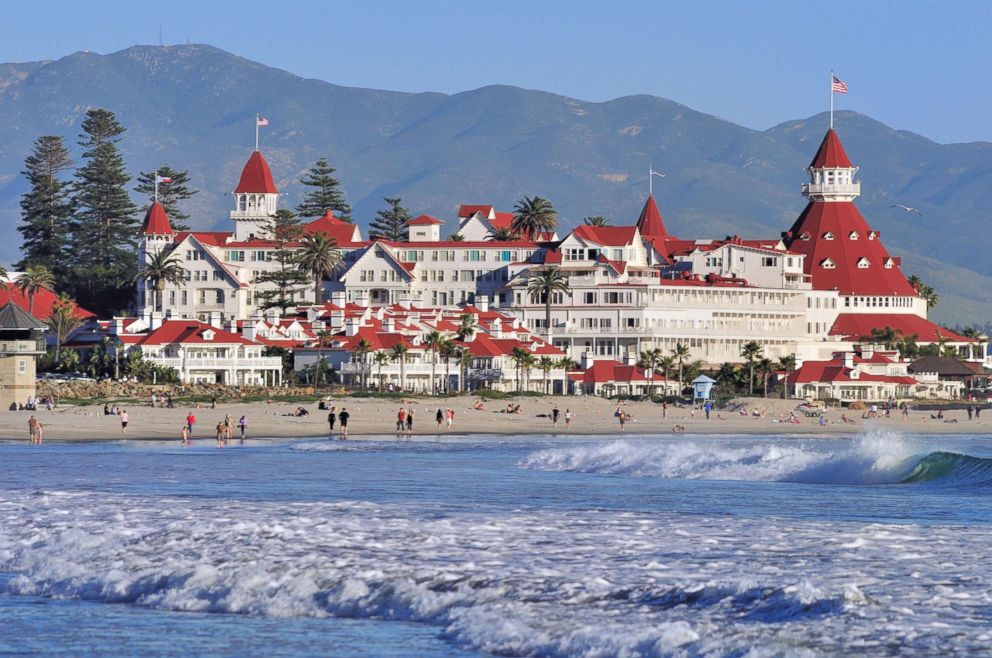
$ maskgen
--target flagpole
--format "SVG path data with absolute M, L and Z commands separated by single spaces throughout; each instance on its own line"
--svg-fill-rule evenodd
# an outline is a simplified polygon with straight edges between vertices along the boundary
M 159 192 L 158 188 L 159 184 L 159 176 L 156 170 L 155 175 L 154 198 L 155 202 L 158 203 L 159 197 Z
M 834 74 L 831 69 L 830 76 L 830 126 L 829 124 L 830 129 L 833 129 L 834 122 L 833 118 L 834 114 L 834 99 L 833 82 Z
M 649 165 L 649 196 L 653 196 L 653 165 Z
M 255 132 L 255 151 L 259 151 L 259 117 L 260 117 L 259 113 L 256 113 Z

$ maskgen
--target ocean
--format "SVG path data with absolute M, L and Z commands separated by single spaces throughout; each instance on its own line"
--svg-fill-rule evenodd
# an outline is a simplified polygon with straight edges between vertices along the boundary
M 809 437 L 791 436 L 465 437 L 403 441 L 255 441 L 218 450 L 206 439 L 187 449 L 175 443 L 0 444 L 0 655 L 254 656 L 621 656 L 883 656 L 988 655 L 992 640 L 992 439 L 982 436 L 916 437 L 876 430 L 861 436 Z

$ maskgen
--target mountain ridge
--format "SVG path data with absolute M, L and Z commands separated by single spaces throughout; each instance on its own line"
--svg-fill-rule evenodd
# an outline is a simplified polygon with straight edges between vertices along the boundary
M 62 134 L 74 147 L 84 109 L 95 105 L 113 110 L 127 128 L 122 145 L 132 175 L 165 164 L 190 171 L 193 185 L 202 190 L 188 207 L 196 229 L 226 228 L 231 191 L 253 144 L 253 120 L 256 110 L 271 120 L 261 144 L 285 199 L 282 207 L 295 207 L 301 192 L 298 179 L 315 159 L 326 155 L 335 167 L 359 223 L 366 226 L 385 196 L 401 196 L 414 214 L 425 212 L 448 221 L 443 233 L 454 231 L 453 213 L 460 203 L 489 202 L 508 210 L 521 196 L 539 194 L 555 201 L 566 229 L 589 215 L 605 214 L 616 223 L 633 223 L 646 197 L 648 165 L 667 173 L 655 182 L 655 194 L 670 231 L 683 237 L 775 236 L 789 227 L 806 203 L 798 189 L 827 124 L 825 113 L 756 131 L 663 97 L 636 94 L 595 102 L 509 85 L 490 85 L 453 94 L 427 91 L 415 93 L 348 87 L 267 66 L 208 45 L 134 46 L 104 56 L 84 50 L 53 61 L 0 64 L 0 227 L 6 239 L 0 260 L 14 261 L 19 197 L 26 187 L 19 173 L 32 141 L 41 134 Z M 936 318 L 953 322 L 987 321 L 992 314 L 992 261 L 984 257 L 992 243 L 982 230 L 992 195 L 992 143 L 982 141 L 942 144 L 850 111 L 835 113 L 838 130 L 864 184 L 859 206 L 890 248 L 904 255 L 904 270 L 927 279 L 960 280 L 962 268 L 974 278 L 968 285 L 942 290 Z M 922 218 L 891 208 L 896 202 L 921 208 Z

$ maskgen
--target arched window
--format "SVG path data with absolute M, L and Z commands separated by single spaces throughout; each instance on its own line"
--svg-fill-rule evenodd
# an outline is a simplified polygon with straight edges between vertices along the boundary
M 239 210 L 243 212 L 247 210 L 247 195 L 243 194 L 238 196 Z

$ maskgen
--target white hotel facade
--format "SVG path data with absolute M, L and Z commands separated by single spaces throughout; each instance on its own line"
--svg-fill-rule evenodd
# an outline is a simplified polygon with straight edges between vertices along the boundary
M 777 238 L 750 240 L 734 237 L 724 240 L 680 239 L 668 233 L 653 197 L 649 197 L 635 225 L 601 227 L 579 226 L 562 237 L 545 234 L 540 241 L 493 241 L 490 231 L 510 225 L 511 216 L 490 206 L 462 206 L 459 212 L 459 240 L 441 239 L 441 221 L 424 214 L 411 221 L 409 242 L 363 241 L 359 228 L 328 215 L 307 225 L 307 232 L 323 232 L 336 241 L 346 264 L 325 283 L 322 300 L 314 300 L 312 290 L 304 290 L 299 299 L 301 308 L 340 297 L 359 306 L 403 305 L 446 309 L 486 301 L 493 309 L 512 316 L 576 360 L 593 358 L 625 360 L 648 348 L 659 348 L 667 353 L 680 343 L 689 347 L 692 357 L 710 366 L 742 361 L 741 347 L 752 340 L 760 344 L 766 357 L 774 359 L 795 354 L 800 361 L 826 359 L 835 352 L 850 348 L 873 328 L 890 326 L 925 343 L 939 340 L 958 348 L 963 357 L 983 361 L 986 346 L 935 326 L 926 319 L 927 308 L 883 246 L 878 232 L 871 229 L 853 204 L 861 187 L 836 133 L 830 129 L 808 169 L 809 181 L 801 190 L 810 203 L 790 229 Z M 235 192 L 234 231 L 174 233 L 163 213 L 148 211 L 141 242 L 142 257 L 160 249 L 174 249 L 189 272 L 184 286 L 167 286 L 163 299 L 164 318 L 195 319 L 215 324 L 260 317 L 255 279 L 260 271 L 274 266 L 263 222 L 276 210 L 278 192 L 264 157 L 256 150 L 249 159 Z M 535 271 L 554 266 L 569 279 L 570 293 L 553 297 L 551 327 L 545 327 L 545 303 L 527 293 L 527 282 Z M 148 314 L 151 294 L 140 289 L 138 306 Z

